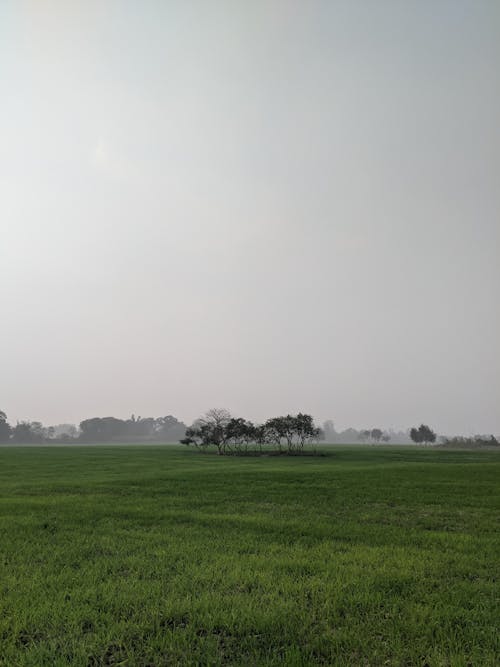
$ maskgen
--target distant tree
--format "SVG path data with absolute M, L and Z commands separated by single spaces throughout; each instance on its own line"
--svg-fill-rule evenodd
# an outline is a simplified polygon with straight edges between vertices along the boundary
M 226 409 L 218 408 L 214 408 L 208 411 L 189 428 L 186 431 L 185 437 L 180 441 L 187 445 L 193 445 L 199 448 L 205 448 L 211 445 L 215 445 L 220 456 L 225 453 L 228 439 L 227 426 L 232 420 L 231 414 Z
M 289 452 L 293 451 L 295 431 L 295 424 L 292 415 L 287 415 L 282 417 L 272 417 L 266 421 L 266 431 L 269 442 L 277 445 L 279 450 L 281 451 L 282 445 L 285 444 Z
M 338 435 L 335 429 L 334 421 L 330 420 L 326 420 L 323 424 L 323 428 L 324 438 L 325 442 L 332 444 L 337 442 Z
M 71 438 L 74 439 L 78 437 L 79 433 L 79 429 L 73 424 L 69 424 L 67 429 L 63 432 L 66 434 Z
M 225 436 L 226 448 L 237 451 L 247 451 L 249 444 L 255 439 L 255 428 L 253 423 L 242 418 L 231 418 L 225 426 Z
M 378 428 L 373 428 L 371 429 L 364 429 L 359 432 L 359 440 L 362 442 L 372 441 L 377 443 L 382 440 L 384 435 L 382 430 Z
M 6 413 L 0 410 L 0 442 L 5 442 L 9 441 L 11 434 L 11 428 L 7 421 Z
M 155 440 L 160 440 L 164 442 L 175 442 L 184 437 L 187 429 L 186 424 L 171 415 L 157 418 L 155 421 L 155 425 L 154 436 Z
M 359 439 L 363 442 L 364 442 L 368 441 L 371 437 L 371 431 L 368 429 L 364 429 L 359 432 Z
M 417 444 L 423 443 L 425 444 L 434 443 L 436 440 L 436 435 L 432 429 L 428 425 L 422 424 L 417 428 L 413 427 L 410 431 L 410 436 L 413 441 Z
M 130 418 L 125 421 L 122 435 L 127 439 L 147 440 L 151 439 L 156 429 L 156 419 L 148 417 L 144 418 L 140 416 L 136 417 L 133 413 Z
M 58 424 L 51 427 L 49 427 L 53 429 L 53 438 L 59 441 L 67 441 L 72 440 L 78 437 L 78 431 L 77 427 L 73 424 L 69 423 Z
M 422 424 L 419 428 L 421 435 L 422 441 L 425 444 L 433 444 L 436 440 L 436 435 L 434 431 L 428 426 Z
M 441 446 L 446 447 L 461 448 L 465 449 L 474 448 L 496 448 L 500 447 L 500 441 L 493 435 L 477 435 L 473 437 L 458 436 L 452 437 L 441 437 Z
M 252 439 L 259 447 L 259 449 L 262 453 L 262 447 L 269 443 L 269 435 L 265 424 L 258 425 L 253 425 L 253 435 Z
M 137 416 L 133 414 L 126 420 L 119 419 L 112 417 L 94 418 L 83 421 L 80 425 L 80 439 L 89 442 L 105 442 L 122 440 L 143 442 L 152 441 L 175 442 L 186 435 L 186 425 L 171 415 L 156 418 Z
M 410 444 L 412 441 L 410 435 L 408 431 L 396 431 L 391 429 L 386 432 L 386 436 L 388 437 L 391 442 L 401 444 Z
M 272 418 L 266 421 L 265 428 L 268 435 L 268 440 L 275 443 L 280 451 L 285 443 L 289 453 L 295 450 L 303 449 L 305 443 L 322 438 L 323 436 L 321 429 L 315 427 L 312 416 L 303 413 L 299 413 L 295 416 L 289 415 Z
M 25 444 L 40 443 L 46 439 L 46 431 L 40 422 L 20 421 L 22 422 L 17 422 L 16 426 L 12 430 L 12 438 L 13 442 Z
M 193 446 L 198 449 L 205 450 L 211 443 L 205 439 L 201 427 L 195 424 L 191 425 L 193 426 L 187 428 L 184 437 L 180 439 L 180 443 L 189 446 Z
M 418 428 L 414 427 L 413 426 L 410 430 L 410 437 L 412 441 L 416 444 L 420 444 L 422 441 L 420 432 Z
M 82 421 L 80 424 L 80 440 L 87 442 L 108 442 L 118 440 L 127 433 L 127 423 L 123 420 L 112 417 L 98 418 L 97 417 Z
M 351 444 L 356 443 L 362 441 L 359 431 L 353 428 L 348 428 L 339 433 L 337 441 L 340 444 Z
M 231 414 L 227 409 L 221 408 L 212 408 L 206 412 L 204 416 L 199 419 L 200 423 L 204 424 L 208 424 L 217 428 L 221 428 L 225 426 L 232 418 Z
M 299 412 L 295 418 L 295 429 L 300 450 L 302 449 L 306 443 L 322 439 L 324 436 L 323 431 L 315 426 L 313 416 Z

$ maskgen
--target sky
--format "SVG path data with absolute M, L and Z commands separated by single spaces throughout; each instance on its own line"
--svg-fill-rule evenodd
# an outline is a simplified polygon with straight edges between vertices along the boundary
M 500 433 L 500 4 L 497 0 L 261 1 L 123 1 L 3 0 L 0 4 L 0 407 L 12 422 L 28 418 L 50 424 L 79 421 L 93 416 L 174 415 L 188 423 L 213 406 L 257 421 L 282 413 L 304 411 L 338 426 L 406 428 L 425 421 L 441 433 Z

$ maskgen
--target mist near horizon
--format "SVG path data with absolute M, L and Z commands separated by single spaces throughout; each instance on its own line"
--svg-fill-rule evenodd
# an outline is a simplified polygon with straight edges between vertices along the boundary
M 0 107 L 0 407 L 12 422 L 28 418 L 50 424 L 77 422 L 93 416 L 174 415 L 187 423 L 218 405 L 255 421 L 279 414 L 309 412 L 319 421 L 332 418 L 338 428 L 376 426 L 399 429 L 425 422 L 441 433 L 500 433 L 500 187 L 500 76 L 500 5 L 496 2 L 314 2 L 190 3 L 38 2 L 3 2 L 0 7 L 0 65 L 2 100 Z

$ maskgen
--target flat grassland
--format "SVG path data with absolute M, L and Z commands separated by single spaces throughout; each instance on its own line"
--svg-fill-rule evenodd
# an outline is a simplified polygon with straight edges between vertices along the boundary
M 326 457 L 276 458 L 218 457 L 172 446 L 67 447 L 0 448 L 0 665 L 142 665 L 345 665 L 498 666 L 500 455 L 495 452 L 444 451 L 406 447 L 325 447 Z

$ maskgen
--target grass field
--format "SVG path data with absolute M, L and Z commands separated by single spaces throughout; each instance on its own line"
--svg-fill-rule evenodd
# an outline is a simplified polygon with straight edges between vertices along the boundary
M 74 447 L 57 448 L 0 448 L 0 665 L 282 665 L 346 665 L 491 666 L 500 664 L 498 639 L 500 527 L 500 455 L 495 452 L 440 451 L 407 447 L 331 447 L 324 458 L 223 458 L 170 446 Z

